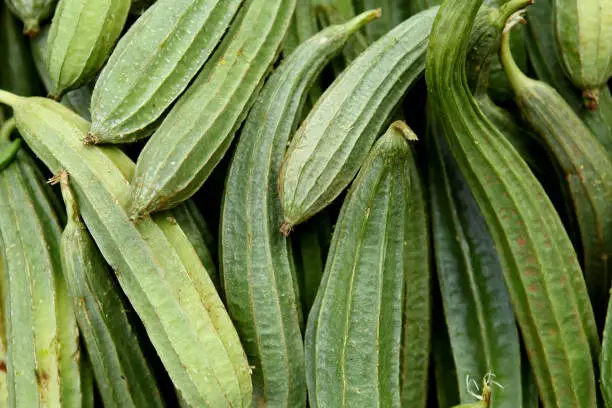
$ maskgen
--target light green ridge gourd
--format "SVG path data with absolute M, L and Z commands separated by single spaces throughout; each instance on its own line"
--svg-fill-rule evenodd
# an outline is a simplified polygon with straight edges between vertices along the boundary
M 306 407 L 306 386 L 303 343 L 301 329 L 302 317 L 290 241 L 277 230 L 283 219 L 277 188 L 278 172 L 287 141 L 295 127 L 298 116 L 310 85 L 333 56 L 340 52 L 351 34 L 378 16 L 380 11 L 371 11 L 363 14 L 346 24 L 327 28 L 302 44 L 284 61 L 269 79 L 248 116 L 231 164 L 225 187 L 221 223 L 222 280 L 228 309 L 238 331 L 253 370 L 254 406 Z
M 474 397 L 467 392 L 467 378 L 479 379 L 489 372 L 495 373 L 497 379 L 508 391 L 493 390 L 492 397 L 496 407 L 517 408 L 522 407 L 520 343 L 510 299 L 496 251 L 484 220 L 472 195 L 444 142 L 442 132 L 435 123 L 436 117 L 429 114 L 428 119 L 432 128 L 428 158 L 430 178 L 436 182 L 430 185 L 432 228 L 437 273 L 457 376 L 461 402 L 474 402 Z
M 406 159 L 408 163 L 410 181 L 409 186 L 409 202 L 406 217 L 406 240 L 404 290 L 401 356 L 400 365 L 400 386 L 401 406 L 405 408 L 423 408 L 427 406 L 431 343 L 431 239 L 429 218 L 425 186 L 420 172 L 417 165 L 415 152 L 412 148 Z
M 77 88 L 87 83 L 95 76 L 106 60 L 120 35 L 127 18 L 130 6 L 132 0 L 60 0 L 53 18 L 46 49 L 45 61 L 51 82 L 49 95 L 55 99 L 59 99 L 66 91 Z
M 60 225 L 47 197 L 50 193 L 24 150 L 20 150 L 15 161 L 0 173 L 0 227 L 6 268 L 4 274 L 6 319 L 8 400 L 8 407 L 60 407 L 77 408 L 82 406 L 83 397 L 79 363 L 80 357 L 78 330 L 62 275 L 59 253 Z M 5 123 L 0 131 L 1 143 L 5 144 L 16 125 L 12 119 Z
M 599 89 L 605 85 L 612 74 L 612 14 L 610 10 L 612 6 L 612 0 L 553 0 L 554 24 L 556 38 L 563 68 L 571 81 L 582 90 L 585 104 L 591 110 L 597 109 Z
M 595 111 L 591 111 L 584 106 L 583 99 L 579 91 L 565 75 L 560 60 L 557 42 L 555 36 L 553 20 L 554 16 L 552 0 L 537 0 L 527 11 L 527 23 L 524 30 L 526 47 L 528 52 L 530 63 L 538 78 L 555 88 L 565 100 L 576 112 L 597 138 L 607 151 L 612 152 L 612 96 L 608 88 L 602 87 L 599 91 L 599 108 Z
M 607 152 L 571 108 L 553 88 L 544 82 L 533 80 L 527 77 L 514 62 L 508 42 L 509 28 L 502 38 L 501 58 L 508 77 L 514 91 L 517 104 L 524 118 L 538 134 L 551 155 L 559 166 L 567 183 L 580 230 L 583 252 L 583 265 L 585 278 L 598 325 L 603 328 L 607 300 L 612 279 L 612 265 L 608 258 L 612 256 L 612 160 Z
M 205 220 L 195 204 L 192 200 L 187 200 L 181 205 L 172 209 L 172 214 L 192 245 L 218 291 L 220 290 L 220 281 L 217 264 L 219 262 L 213 254 L 211 243 L 208 239 L 210 232 Z
M 4 2 L 9 9 L 24 22 L 24 34 L 34 38 L 39 33 L 40 27 L 40 23 L 51 15 L 55 7 L 57 0 L 5 0 Z
M 280 194 L 284 216 L 284 230 L 287 234 L 294 225 L 301 223 L 325 207 L 342 192 L 355 176 L 377 136 L 406 90 L 423 74 L 428 37 L 437 9 L 431 9 L 409 19 L 381 38 L 360 55 L 326 91 L 296 132 L 284 158 L 279 180 Z
M 30 45 L 31 53 L 33 57 L 39 77 L 43 84 L 48 93 L 52 86 L 48 71 L 44 61 L 46 50 L 46 46 L 50 29 L 49 25 L 42 28 L 38 36 L 30 41 Z M 90 108 L 92 93 L 91 84 L 85 84 L 79 88 L 68 92 L 61 98 L 61 103 L 77 113 L 87 120 L 91 120 Z M 29 95 L 21 95 L 24 96 L 31 96 Z
M 59 180 L 68 215 L 68 221 L 61 237 L 61 254 L 64 273 L 78 322 L 91 362 L 102 400 L 106 407 L 156 407 L 160 408 L 164 406 L 152 372 L 140 348 L 139 343 L 128 319 L 119 290 L 115 285 L 105 262 L 80 217 L 78 205 L 69 185 L 69 176 L 65 173 L 60 173 Z
M 407 248 L 406 231 L 410 184 L 409 166 L 406 160 L 410 149 L 405 138 L 414 136 L 403 122 L 394 122 L 386 133 L 377 141 L 345 199 L 333 236 L 322 283 L 308 319 L 305 341 L 309 401 L 311 407 L 399 407 L 401 403 L 400 380 L 400 351 L 402 339 L 402 322 L 405 262 Z
M 122 143 L 131 142 L 150 135 L 150 127 L 185 89 L 212 53 L 233 19 L 243 0 L 159 0 L 134 23 L 120 40 L 95 84 L 92 100 L 92 125 L 87 139 L 88 143 Z
M 446 0 L 438 14 L 428 52 L 426 76 L 429 97 L 435 113 L 440 120 L 451 151 L 475 197 L 496 246 L 515 313 L 521 329 L 529 358 L 535 373 L 544 407 L 595 407 L 596 397 L 593 361 L 598 357 L 600 347 L 594 317 L 576 254 L 555 210 L 542 188 L 519 155 L 483 115 L 469 91 L 466 79 L 465 62 L 469 34 L 482 0 Z M 516 8 L 527 5 L 530 1 L 512 0 L 509 4 Z
M 72 185 L 84 221 L 106 260 L 114 271 L 123 290 L 145 326 L 148 335 L 174 384 L 189 405 L 201 407 L 249 407 L 251 400 L 251 385 L 247 362 L 236 332 L 210 279 L 195 251 L 174 219 L 165 212 L 153 218 L 145 217 L 137 226 L 131 222 L 124 208 L 129 196 L 130 186 L 122 171 L 113 164 L 115 160 L 130 161 L 119 149 L 84 146 L 82 140 L 89 128 L 89 123 L 58 103 L 45 98 L 21 98 L 0 90 L 0 101 L 10 104 L 15 113 L 18 128 L 30 147 L 55 174 L 65 169 L 71 176 Z
M 138 157 L 136 171 L 132 184 L 130 216 L 136 218 L 160 210 L 174 207 L 193 195 L 202 185 L 227 151 L 236 131 L 248 112 L 262 85 L 265 76 L 279 51 L 292 17 L 297 0 L 248 0 L 241 9 L 221 44 L 187 91 L 180 97 L 159 128 L 152 136 Z

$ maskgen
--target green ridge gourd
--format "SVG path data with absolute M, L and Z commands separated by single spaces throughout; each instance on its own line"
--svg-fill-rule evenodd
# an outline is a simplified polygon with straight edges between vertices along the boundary
M 429 101 L 441 123 L 451 151 L 472 191 L 496 246 L 513 306 L 536 379 L 544 407 L 594 407 L 596 403 L 596 388 L 593 363 L 597 358 L 600 346 L 592 310 L 576 254 L 552 204 L 526 164 L 510 144 L 484 116 L 469 91 L 465 69 L 465 61 L 470 31 L 482 0 L 446 0 L 440 9 L 432 32 L 427 61 L 426 77 Z M 508 5 L 518 8 L 526 6 L 530 1 L 511 0 Z
M 429 116 L 429 126 L 433 127 L 428 148 L 429 175 L 435 182 L 431 184 L 430 195 L 433 240 L 436 265 L 444 309 L 462 402 L 466 403 L 475 399 L 468 392 L 468 378 L 481 378 L 488 372 L 494 373 L 501 384 L 511 392 L 492 390 L 492 398 L 496 407 L 522 407 L 520 343 L 510 299 L 493 241 L 487 230 L 486 224 L 466 183 L 449 152 L 439 128 L 435 123 L 435 117 Z
M 592 110 L 597 109 L 599 89 L 607 84 L 608 79 L 612 76 L 612 14 L 610 10 L 612 6 L 612 0 L 553 0 L 554 21 L 556 38 L 563 68 L 570 79 L 578 88 L 582 89 L 585 105 Z
M 524 118 L 538 134 L 563 173 L 578 221 L 582 243 L 584 275 L 594 309 L 596 318 L 602 328 L 605 317 L 606 303 L 609 296 L 609 289 L 612 282 L 612 266 L 608 260 L 612 253 L 612 160 L 607 152 L 571 108 L 555 90 L 546 83 L 528 78 L 515 63 L 507 41 L 512 26 L 508 26 L 502 38 L 501 58 L 504 68 L 512 86 L 517 104 Z
M 236 131 L 248 112 L 262 85 L 265 76 L 279 52 L 295 8 L 296 0 L 247 0 L 237 15 L 224 39 L 189 88 L 178 100 L 158 129 L 152 136 L 138 157 L 136 171 L 132 184 L 130 216 L 136 219 L 153 212 L 174 207 L 193 195 L 202 185 L 227 151 Z
M 347 196 L 336 224 L 322 282 L 308 320 L 305 337 L 305 343 L 309 400 L 311 407 L 400 407 L 400 350 L 401 346 L 403 302 L 406 244 L 406 219 L 408 212 L 410 175 L 407 160 L 409 148 L 406 138 L 416 138 L 404 122 L 394 122 L 389 129 L 375 144 Z
M 46 49 L 46 64 L 51 82 L 50 97 L 58 99 L 68 90 L 75 89 L 89 82 L 103 65 L 119 37 L 126 21 L 130 6 L 132 0 L 59 0 L 52 22 Z
M 111 273 L 79 215 L 79 209 L 70 187 L 68 173 L 62 172 L 58 177 L 67 212 L 67 223 L 61 238 L 61 256 L 64 274 L 71 297 L 77 320 L 89 357 L 93 364 L 93 370 L 100 394 L 106 407 L 153 407 L 160 408 L 164 406 L 153 374 L 139 346 L 138 340 L 130 323 L 118 288 L 113 281 Z
M 331 59 L 342 50 L 343 46 L 354 32 L 380 15 L 380 10 L 363 13 L 346 24 L 328 27 L 300 45 L 279 67 L 267 82 L 248 116 L 231 164 L 225 187 L 221 224 L 222 280 L 227 306 L 244 346 L 253 370 L 254 405 L 272 407 L 306 407 L 306 383 L 301 323 L 302 317 L 290 241 L 278 232 L 278 226 L 283 218 L 276 186 L 279 168 L 287 141 L 295 127 L 301 107 L 311 84 Z
M 0 102 L 9 104 L 13 109 L 20 132 L 30 147 L 46 165 L 56 174 L 63 170 L 69 173 L 82 218 L 104 257 L 114 271 L 121 287 L 143 323 L 149 338 L 174 384 L 188 405 L 202 407 L 248 407 L 251 403 L 251 385 L 248 364 L 236 332 L 210 279 L 195 251 L 173 217 L 166 213 L 144 218 L 136 226 L 129 218 L 125 209 L 129 197 L 130 185 L 125 171 L 113 164 L 117 160 L 133 168 L 133 163 L 118 149 L 83 145 L 82 141 L 91 125 L 61 104 L 45 98 L 22 98 L 0 90 Z
M 355 60 L 326 91 L 296 132 L 285 155 L 279 179 L 280 196 L 284 215 L 283 230 L 287 235 L 294 226 L 306 220 L 325 207 L 343 191 L 355 176 L 377 136 L 389 118 L 395 106 L 401 99 L 409 87 L 422 75 L 425 65 L 425 55 L 429 33 L 438 8 L 433 8 L 407 20 L 373 44 Z
M 24 33 L 30 37 L 34 37 L 39 33 L 40 27 L 40 23 L 51 15 L 58 0 L 5 0 L 4 2 L 9 9 L 24 22 Z
M 4 281 L 7 268 L 7 263 L 3 254 L 4 250 L 3 251 L 4 244 L 0 234 L 0 365 L 5 367 L 8 359 L 7 350 L 6 326 L 5 322 L 6 314 L 5 308 L 6 294 L 6 285 Z M 8 406 L 8 378 L 6 369 L 0 371 L 0 403 L 4 406 Z
M 150 127 L 185 89 L 212 53 L 233 19 L 243 0 L 158 0 L 134 23 L 120 40 L 95 84 L 92 100 L 92 124 L 87 139 L 87 143 L 121 143 L 132 142 L 150 134 Z
M 0 230 L 4 265 L 4 283 L 6 319 L 8 407 L 54 407 L 81 408 L 87 396 L 83 395 L 80 368 L 79 334 L 70 300 L 63 277 L 59 255 L 60 228 L 59 221 L 48 199 L 50 193 L 32 161 L 24 150 L 20 150 L 16 159 L 0 173 Z M 7 143 L 16 123 L 12 119 L 5 123 L 0 131 L 1 144 Z

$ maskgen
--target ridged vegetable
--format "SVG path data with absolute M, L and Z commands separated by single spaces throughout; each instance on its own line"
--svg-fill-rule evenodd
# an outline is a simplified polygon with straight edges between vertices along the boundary
M 409 202 L 406 217 L 406 231 L 407 249 L 404 260 L 405 264 L 402 338 L 400 368 L 401 407 L 425 408 L 427 404 L 428 393 L 431 344 L 431 266 L 431 239 L 429 218 L 425 186 L 420 172 L 417 165 L 415 152 L 413 150 L 407 157 L 410 181 L 409 186 Z
M 68 173 L 63 172 L 58 176 L 69 219 L 61 237 L 61 256 L 64 274 L 71 297 L 78 324 L 93 365 L 93 370 L 103 403 L 108 407 L 163 407 L 163 403 L 152 372 L 139 346 L 138 340 L 128 318 L 124 304 L 110 271 L 80 217 L 78 205 L 69 185 Z
M 5 0 L 4 2 L 9 9 L 24 22 L 24 33 L 31 37 L 35 37 L 38 33 L 40 29 L 40 23 L 51 15 L 55 7 L 57 0 Z
M 403 122 L 394 122 L 373 148 L 344 202 L 334 233 L 322 283 L 308 319 L 305 342 L 310 407 L 399 407 L 401 402 L 400 379 L 400 351 L 402 339 L 402 309 L 406 250 L 406 228 L 409 198 L 410 178 L 407 160 L 409 149 L 406 138 L 415 137 Z
M 582 120 L 607 150 L 612 152 L 612 96 L 608 88 L 602 87 L 599 91 L 599 107 L 595 112 L 584 107 L 583 98 L 580 92 L 566 76 L 561 65 L 553 22 L 554 14 L 552 0 L 539 0 L 527 10 L 527 23 L 525 27 L 525 42 L 529 56 L 530 63 L 539 79 L 551 85 L 579 115 Z
M 102 66 L 108 57 L 123 28 L 130 8 L 131 0 L 60 0 L 53 18 L 46 48 L 46 64 L 51 84 L 49 96 L 58 100 L 66 91 L 75 89 L 89 82 Z
M 0 230 L 4 263 L 4 281 L 6 320 L 8 400 L 8 407 L 81 407 L 85 396 L 81 387 L 79 335 L 70 301 L 62 275 L 59 253 L 60 228 L 57 217 L 47 198 L 49 194 L 32 161 L 24 150 L 20 150 L 17 159 L 0 173 Z M 5 122 L 0 132 L 0 144 L 6 144 L 15 126 L 15 120 Z
M 612 280 L 612 265 L 609 265 L 608 257 L 612 255 L 612 161 L 609 154 L 591 133 L 572 109 L 552 87 L 543 82 L 529 79 L 515 63 L 508 44 L 509 26 L 502 40 L 501 56 L 503 64 L 515 94 L 517 104 L 522 114 L 530 125 L 536 131 L 563 173 L 576 213 L 582 241 L 584 275 L 598 323 L 603 326 L 607 301 Z
M 42 81 L 47 92 L 49 92 L 52 86 L 48 71 L 45 62 L 46 46 L 50 30 L 50 26 L 44 26 L 41 30 L 38 36 L 30 41 L 30 46 L 31 52 L 39 77 Z M 90 108 L 92 93 L 91 85 L 87 84 L 77 89 L 67 92 L 61 99 L 61 103 L 74 111 L 87 120 L 91 120 Z M 10 87 L 5 89 L 10 91 Z M 22 95 L 26 97 L 31 95 Z
M 89 123 L 58 103 L 45 98 L 21 98 L 0 90 L 0 101 L 10 104 L 14 111 L 18 128 L 30 147 L 55 174 L 63 169 L 69 173 L 82 217 L 105 259 L 114 270 L 121 287 L 139 316 L 155 349 L 174 384 L 189 405 L 201 407 L 247 407 L 251 400 L 251 385 L 247 363 L 237 335 L 207 273 L 185 235 L 170 214 L 160 214 L 153 219 L 146 217 L 137 225 L 131 222 L 124 208 L 129 197 L 129 181 L 109 156 L 129 161 L 119 149 L 83 146 L 82 140 L 89 128 Z
M 430 187 L 432 228 L 436 266 L 453 357 L 459 383 L 458 389 L 463 403 L 473 402 L 475 398 L 468 393 L 467 378 L 480 378 L 489 372 L 494 372 L 497 380 L 512 392 L 492 391 L 492 397 L 496 407 L 520 407 L 522 402 L 520 344 L 513 311 L 496 250 L 484 220 L 466 182 L 450 154 L 441 134 L 435 123 L 437 119 L 431 115 L 429 125 L 432 129 L 428 158 L 430 178 L 437 181 Z
M 315 12 L 315 8 L 313 5 L 313 0 L 297 0 L 295 11 L 283 45 L 283 54 L 286 59 L 297 47 L 299 45 L 307 40 L 319 31 Z
M 121 39 L 96 82 L 92 99 L 92 125 L 87 139 L 87 143 L 127 143 L 147 136 L 151 133 L 149 128 L 187 87 L 214 50 L 243 1 L 239 0 L 158 0 L 135 22 Z
M 283 229 L 286 234 L 296 225 L 306 220 L 326 206 L 344 190 L 358 171 L 375 139 L 406 91 L 423 74 L 428 37 L 437 9 L 431 9 L 411 18 L 380 39 L 359 56 L 327 90 L 296 132 L 284 158 L 279 181 L 280 194 L 284 217 Z
M 159 128 L 152 136 L 138 158 L 136 171 L 132 184 L 130 215 L 134 219 L 153 212 L 173 207 L 190 197 L 199 189 L 226 152 L 238 127 L 246 115 L 261 87 L 262 81 L 278 52 L 289 25 L 297 0 L 250 0 L 241 9 L 226 36 L 187 92 L 181 96 Z
M 290 241 L 278 232 L 278 224 L 283 221 L 277 189 L 278 171 L 287 141 L 295 127 L 300 109 L 310 85 L 333 56 L 340 52 L 350 35 L 379 15 L 379 10 L 364 13 L 344 25 L 329 27 L 302 44 L 283 62 L 264 87 L 247 120 L 231 164 L 225 188 L 221 226 L 222 277 L 227 306 L 243 343 L 253 370 L 254 406 L 306 407 L 306 386 L 303 345 L 301 327 L 302 317 Z
M 555 31 L 562 64 L 566 73 L 572 82 L 583 91 L 586 106 L 593 111 L 597 108 L 599 89 L 605 85 L 612 74 L 612 15 L 610 11 L 612 0 L 553 0 L 553 4 Z
M 576 254 L 552 204 L 524 161 L 499 132 L 481 113 L 468 89 L 465 70 L 465 59 L 470 31 L 482 0 L 446 0 L 442 5 L 432 32 L 432 37 L 428 51 L 426 76 L 429 100 L 442 126 L 451 151 L 472 191 L 496 246 L 513 306 L 536 378 L 544 407 L 594 407 L 596 403 L 596 388 L 593 362 L 598 356 L 600 347 L 594 317 Z M 509 4 L 518 9 L 528 4 L 527 0 L 512 0 Z
M 8 406 L 8 380 L 6 366 L 8 358 L 7 352 L 6 321 L 6 312 L 5 308 L 6 296 L 6 289 L 5 276 L 7 272 L 8 265 L 4 254 L 5 250 L 3 248 L 5 247 L 2 238 L 2 234 L 0 234 L 0 404 L 3 406 Z

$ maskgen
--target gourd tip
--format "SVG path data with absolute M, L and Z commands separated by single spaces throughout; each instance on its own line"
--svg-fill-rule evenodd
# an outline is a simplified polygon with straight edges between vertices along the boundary
M 595 111 L 598 109 L 599 101 L 599 93 L 598 89 L 588 89 L 583 91 L 583 93 L 584 103 L 586 108 L 591 111 Z
M 280 230 L 282 234 L 286 237 L 288 237 L 293 229 L 294 225 L 289 222 L 285 220 L 281 226 Z
M 377 8 L 376 10 L 375 8 L 375 18 L 380 18 L 382 15 L 382 10 L 381 8 Z
M 86 145 L 95 145 L 99 143 L 100 141 L 98 137 L 93 133 L 89 132 L 85 138 L 83 140 L 83 144 Z
M 40 31 L 40 27 L 38 21 L 34 20 L 30 20 L 25 22 L 23 31 L 26 36 L 32 39 L 36 37 L 39 33 Z

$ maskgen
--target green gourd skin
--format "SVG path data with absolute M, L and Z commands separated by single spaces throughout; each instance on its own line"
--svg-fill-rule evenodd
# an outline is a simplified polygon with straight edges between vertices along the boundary
M 5 308 L 6 294 L 6 288 L 5 277 L 8 266 L 4 252 L 4 244 L 2 238 L 2 234 L 0 234 L 0 366 L 4 367 L 4 369 L 0 370 L 0 405 L 4 406 L 8 406 L 8 380 L 6 368 L 6 365 L 8 357 L 7 353 L 6 320 L 6 312 Z M 0 120 L 0 125 L 3 123 Z
M 94 88 L 92 100 L 92 125 L 86 143 L 128 143 L 150 135 L 149 128 L 187 87 L 212 53 L 244 0 L 159 0 L 135 22 L 121 39 L 102 70 Z
M 408 88 L 422 75 L 429 32 L 437 9 L 431 9 L 409 19 L 384 36 L 362 53 L 327 90 L 309 114 L 295 134 L 284 157 L 279 180 L 280 194 L 284 217 L 283 232 L 288 234 L 294 226 L 306 220 L 324 208 L 343 191 L 355 176 L 377 136 Z
M 400 353 L 402 338 L 402 307 L 404 287 L 405 257 L 407 251 L 406 230 L 410 183 L 408 160 L 409 148 L 406 138 L 414 136 L 403 122 L 394 122 L 389 129 L 376 143 L 347 195 L 335 228 L 322 282 L 307 323 L 305 342 L 309 399 L 310 407 L 399 407 L 401 403 L 400 378 Z
M 139 346 L 138 340 L 128 319 L 123 302 L 111 277 L 111 273 L 88 232 L 79 215 L 79 209 L 70 187 L 68 173 L 61 173 L 59 177 L 62 193 L 68 214 L 68 221 L 61 237 L 61 255 L 64 274 L 72 300 L 78 324 L 86 345 L 102 400 L 107 407 L 163 407 L 163 403 L 152 372 Z
M 401 407 L 425 408 L 427 405 L 429 370 L 431 346 L 431 260 L 431 239 L 429 218 L 425 186 L 420 172 L 417 165 L 415 152 L 412 148 L 407 157 L 410 181 L 409 186 L 409 202 L 406 217 L 406 233 L 407 247 L 404 260 L 405 264 L 402 336 L 400 367 Z
M 135 176 L 132 182 L 132 191 L 129 213 L 133 220 L 153 212 L 174 207 L 193 195 L 202 185 L 228 150 L 236 131 L 248 112 L 261 88 L 264 78 L 280 49 L 295 8 L 296 0 L 249 0 L 241 9 L 223 40 L 187 91 L 178 100 L 158 129 L 151 137 L 138 158 Z
M 607 151 L 612 152 L 612 96 L 608 88 L 602 87 L 599 91 L 599 105 L 597 110 L 593 111 L 586 108 L 580 92 L 566 76 L 561 63 L 555 33 L 554 23 L 553 0 L 539 0 L 528 8 L 526 17 L 527 23 L 524 30 L 525 40 L 530 62 L 538 78 L 552 86 L 576 112 L 597 138 Z
M 607 258 L 612 255 L 612 161 L 609 154 L 591 133 L 572 109 L 552 87 L 543 82 L 533 80 L 524 75 L 513 59 L 507 40 L 509 33 L 508 27 L 508 33 L 503 36 L 501 54 L 503 64 L 515 94 L 517 104 L 524 118 L 538 134 L 563 173 L 577 217 L 582 242 L 584 275 L 599 326 L 603 327 L 607 300 L 612 279 L 612 267 Z
M 36 406 L 81 408 L 84 398 L 81 386 L 79 336 L 69 296 L 62 276 L 59 255 L 60 228 L 57 216 L 47 198 L 50 193 L 44 181 L 40 179 L 34 163 L 22 149 L 16 159 L 0 173 L 0 232 L 3 244 L 5 307 L 9 312 L 6 316 L 8 407 Z M 0 132 L 1 143 L 5 144 L 15 125 L 15 120 L 5 122 Z
M 466 182 L 449 152 L 439 128 L 435 123 L 436 117 L 429 115 L 428 119 L 432 128 L 428 158 L 430 178 L 435 181 L 430 189 L 432 228 L 436 266 L 453 357 L 457 373 L 461 402 L 467 403 L 475 400 L 468 392 L 467 378 L 480 378 L 490 371 L 497 376 L 496 380 L 512 392 L 498 392 L 494 389 L 492 397 L 496 407 L 520 407 L 522 402 L 521 377 L 520 342 L 510 299 L 496 251 L 482 216 Z
M 43 91 L 37 76 L 35 67 L 29 52 L 28 41 L 23 35 L 19 26 L 19 22 L 13 15 L 6 6 L 0 3 L 0 61 L 2 61 L 2 67 L 0 70 L 0 89 L 4 89 L 22 96 L 30 96 L 41 95 Z M 0 111 L 3 110 L 8 118 L 10 113 L 5 106 Z
M 47 92 L 49 92 L 52 86 L 51 81 L 45 62 L 46 46 L 51 26 L 47 25 L 42 28 L 38 36 L 30 41 L 30 47 L 31 52 L 38 75 L 42 82 Z M 90 108 L 92 93 L 91 84 L 86 84 L 77 89 L 67 92 L 61 99 L 61 103 L 77 113 L 85 119 L 89 121 L 91 119 Z M 6 89 L 10 91 L 11 88 Z
M 612 0 L 553 0 L 554 21 L 555 33 L 562 64 L 565 72 L 572 82 L 583 91 L 584 103 L 590 110 L 597 110 L 599 89 L 606 85 L 608 80 L 612 74 L 612 14 L 608 13 L 612 5 Z
M 374 10 L 363 14 L 343 25 L 329 27 L 303 43 L 285 60 L 268 80 L 248 116 L 231 164 L 224 192 L 221 227 L 222 279 L 227 307 L 238 331 L 253 370 L 254 406 L 306 407 L 306 386 L 302 330 L 302 314 L 291 250 L 291 242 L 278 232 L 278 225 L 283 221 L 277 189 L 278 171 L 287 141 L 293 130 L 310 85 L 334 56 L 339 53 L 350 36 L 363 26 L 380 15 L 380 10 Z
M 24 34 L 30 37 L 34 37 L 40 32 L 40 23 L 51 15 L 58 0 L 5 0 L 6 6 L 19 18 L 24 22 Z
M 216 288 L 220 290 L 220 281 L 217 264 L 218 262 L 211 246 L 211 244 L 217 245 L 208 239 L 210 232 L 205 220 L 195 204 L 192 200 L 187 200 L 181 205 L 172 209 L 172 214 L 183 231 L 193 246 Z
M 9 104 L 14 110 L 18 129 L 30 147 L 47 166 L 56 174 L 65 169 L 70 175 L 73 189 L 84 221 L 105 259 L 114 271 L 121 287 L 143 323 L 150 339 L 174 384 L 189 405 L 205 407 L 248 407 L 251 401 L 251 386 L 248 365 L 237 334 L 211 281 L 195 251 L 173 217 L 166 213 L 142 219 L 138 226 L 131 222 L 124 208 L 129 197 L 129 180 L 113 162 L 120 160 L 127 164 L 130 160 L 118 149 L 82 145 L 82 140 L 89 128 L 89 123 L 57 102 L 43 98 L 22 98 L 0 90 L 0 101 Z
M 68 91 L 79 87 L 87 83 L 95 76 L 106 60 L 120 35 L 128 15 L 131 0 L 60 0 L 53 18 L 46 48 L 45 61 L 51 84 L 49 93 L 50 97 L 58 100 Z
M 441 123 L 451 151 L 472 191 L 496 246 L 513 306 L 536 379 L 544 407 L 594 407 L 596 403 L 596 388 L 593 362 L 598 356 L 600 347 L 595 321 L 580 267 L 573 247 L 552 204 L 526 164 L 510 144 L 484 116 L 469 91 L 465 71 L 465 59 L 469 37 L 473 22 L 482 0 L 446 0 L 439 12 L 433 29 L 428 54 L 426 74 L 429 101 Z M 530 1 L 512 0 L 513 7 L 524 7 Z
M 18 138 L 10 142 L 8 145 L 2 146 L 2 149 L 0 151 L 0 171 L 4 170 L 4 169 L 10 165 L 15 158 L 20 149 L 22 144 L 21 139 Z

